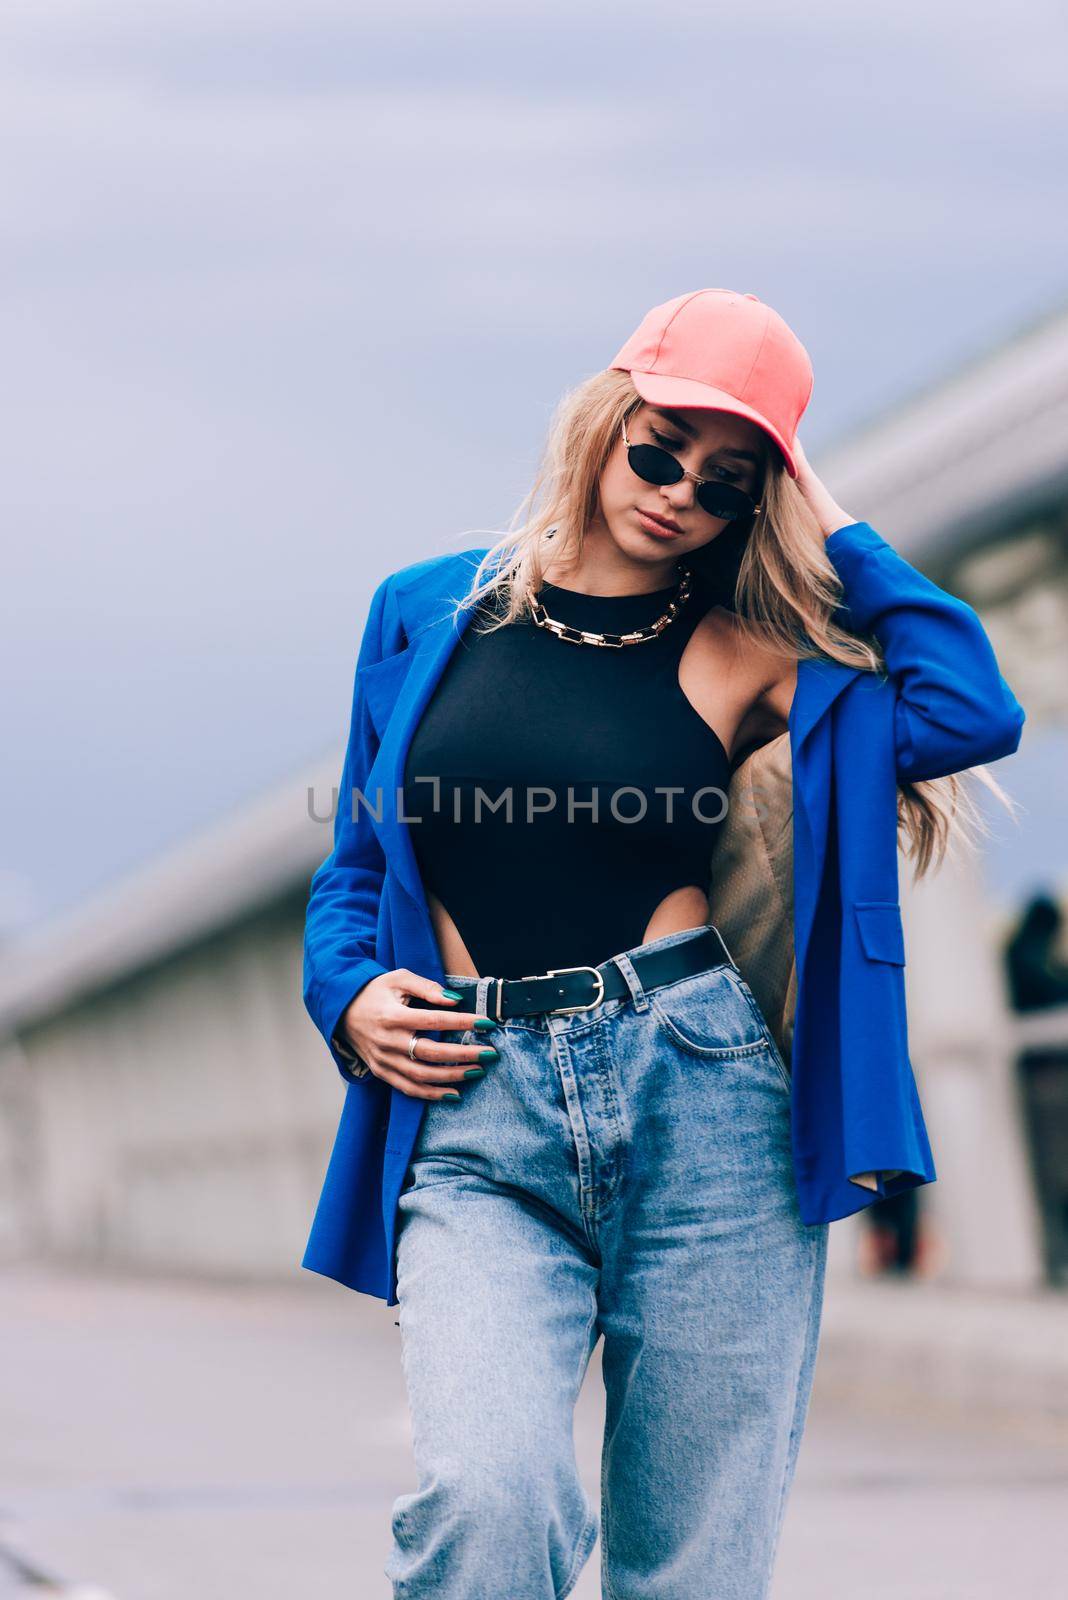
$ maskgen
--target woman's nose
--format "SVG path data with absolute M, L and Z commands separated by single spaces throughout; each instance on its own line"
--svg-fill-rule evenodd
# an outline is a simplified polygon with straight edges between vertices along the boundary
M 677 483 L 661 487 L 661 492 L 668 501 L 673 511 L 684 511 L 693 507 L 695 487 L 691 480 L 685 478 Z

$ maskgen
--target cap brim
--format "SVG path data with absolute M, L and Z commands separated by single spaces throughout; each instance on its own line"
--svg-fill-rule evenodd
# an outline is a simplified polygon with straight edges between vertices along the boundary
M 722 410 L 750 420 L 771 438 L 782 453 L 789 476 L 796 479 L 797 469 L 793 454 L 779 432 L 757 411 L 727 392 L 691 379 L 631 370 L 630 375 L 635 388 L 644 400 L 658 406 Z

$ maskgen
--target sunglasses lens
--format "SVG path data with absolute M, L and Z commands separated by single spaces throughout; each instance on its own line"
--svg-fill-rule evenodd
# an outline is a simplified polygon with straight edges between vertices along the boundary
M 743 491 L 726 484 L 706 483 L 699 486 L 696 493 L 696 498 L 702 509 L 715 518 L 726 520 L 733 520 L 747 516 L 752 512 L 754 500 Z
M 682 469 L 678 461 L 667 452 L 658 447 L 644 444 L 630 445 L 628 452 L 628 460 L 632 470 L 647 483 L 658 485 L 667 485 L 678 481 L 682 475 Z
M 682 466 L 674 456 L 659 447 L 646 444 L 631 444 L 627 450 L 629 464 L 634 473 L 647 483 L 662 486 L 678 482 L 683 475 Z M 734 520 L 748 516 L 753 510 L 754 500 L 743 491 L 725 483 L 707 482 L 697 487 L 696 501 L 709 515 L 722 520 Z

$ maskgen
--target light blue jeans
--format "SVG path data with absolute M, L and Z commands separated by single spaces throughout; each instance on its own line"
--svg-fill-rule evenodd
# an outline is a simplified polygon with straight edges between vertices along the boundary
M 604 1600 L 764 1600 L 808 1405 L 819 1333 L 828 1227 L 800 1221 L 792 1173 L 789 1076 L 754 997 L 735 967 L 727 963 L 646 993 L 631 962 L 634 949 L 615 956 L 630 992 L 585 1013 L 508 1018 L 493 1034 L 464 1033 L 462 1043 L 494 1041 L 500 1060 L 462 1086 L 460 1102 L 428 1102 L 398 1205 L 397 1290 L 402 1359 L 411 1413 L 418 1488 L 394 1501 L 387 1577 L 404 1600 L 560 1600 L 571 1592 L 600 1532 Z M 606 1402 L 599 1515 L 576 1473 L 573 1408 L 599 1335 Z M 701 930 L 683 930 L 645 944 L 643 951 L 680 943 Z M 474 1009 L 485 1015 L 489 976 L 482 978 Z

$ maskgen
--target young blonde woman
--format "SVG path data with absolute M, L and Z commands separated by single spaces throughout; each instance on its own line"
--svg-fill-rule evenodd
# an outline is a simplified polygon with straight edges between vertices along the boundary
M 813 386 L 808 354 L 781 317 L 753 295 L 706 288 L 653 308 L 610 366 L 564 398 L 521 526 L 491 547 L 432 557 L 386 577 L 374 594 L 359 659 L 332 852 L 312 879 L 305 943 L 305 1001 L 349 1089 L 304 1265 L 397 1306 L 419 1483 L 395 1502 L 387 1576 L 407 1600 L 557 1600 L 571 1591 L 601 1528 L 603 1591 L 608 1600 L 761 1600 L 766 1594 L 810 1395 L 830 1220 L 936 1176 L 906 1048 L 898 847 L 925 869 L 976 814 L 956 774 L 1016 749 L 1023 719 L 974 611 L 915 572 L 872 527 L 844 512 L 810 468 L 796 434 Z M 787 1048 L 710 916 L 709 883 L 740 763 L 777 739 L 790 749 L 793 997 Z M 599 1337 L 607 1404 L 599 1517 L 575 1472 L 572 1409 Z

